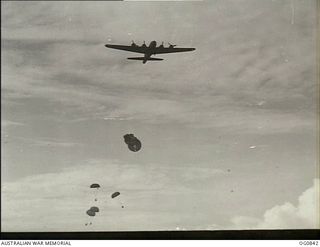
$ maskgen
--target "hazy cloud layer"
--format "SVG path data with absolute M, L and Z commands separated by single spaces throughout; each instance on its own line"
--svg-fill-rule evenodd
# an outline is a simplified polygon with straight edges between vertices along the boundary
M 169 165 L 161 166 L 151 164 L 146 167 L 139 164 L 123 164 L 115 160 L 92 160 L 76 169 L 66 169 L 61 173 L 51 173 L 28 177 L 11 183 L 4 183 L 2 187 L 2 231 L 61 231 L 71 229 L 76 230 L 146 230 L 146 226 L 149 230 L 164 230 L 168 227 L 178 226 L 185 223 L 190 227 L 198 222 L 193 222 L 190 213 L 202 215 L 193 207 L 202 207 L 197 201 L 197 188 L 190 185 L 199 183 L 206 179 L 225 176 L 227 172 L 217 169 L 210 169 L 198 168 L 192 164 L 187 167 L 173 167 Z M 100 213 L 93 219 L 86 215 L 86 210 L 95 204 L 100 208 Z M 176 205 L 187 201 L 189 197 L 193 197 L 195 201 L 186 208 L 181 209 L 181 215 L 177 211 Z M 99 183 L 101 187 L 98 191 L 89 188 L 92 183 Z M 115 199 L 109 198 L 114 191 L 120 191 L 121 195 Z M 84 224 L 91 221 L 95 224 L 89 229 Z M 203 215 L 199 218 L 200 222 L 205 215 Z M 138 217 L 140 223 L 136 224 Z M 97 198 L 97 203 L 93 200 Z
M 69 117 L 74 117 L 74 107 L 80 107 L 82 115 L 92 117 L 93 110 L 101 118 L 109 115 L 152 122 L 163 121 L 207 127 L 221 126 L 235 128 L 240 124 L 248 131 L 263 132 L 269 129 L 259 128 L 259 122 L 268 122 L 272 132 L 275 129 L 285 130 L 294 127 L 312 127 L 316 101 L 315 52 L 315 14 L 304 15 L 313 7 L 314 2 L 303 3 L 295 0 L 295 24 L 291 24 L 291 1 L 284 2 L 272 1 L 257 4 L 251 1 L 217 1 L 208 3 L 173 3 L 172 10 L 167 11 L 168 3 L 148 3 L 124 4 L 95 2 L 89 5 L 81 2 L 73 2 L 61 4 L 48 2 L 14 3 L 6 2 L 1 5 L 7 10 L 3 18 L 3 61 L 3 88 L 6 93 L 4 97 L 10 99 L 23 96 L 38 97 L 63 104 Z M 130 39 L 147 40 L 155 39 L 166 40 L 186 46 L 193 46 L 198 49 L 194 53 L 166 56 L 166 62 L 155 64 L 149 63 L 144 66 L 125 59 L 126 54 L 105 49 L 102 45 L 110 39 L 116 43 L 128 43 Z M 158 22 L 157 33 L 154 33 L 152 24 Z M 124 25 L 135 21 L 135 25 Z M 139 31 L 138 27 L 143 27 L 144 32 Z M 14 73 L 19 66 L 19 73 Z M 18 12 L 20 17 L 14 18 Z
M 301 196 L 301 202 L 294 201 L 310 184 L 316 173 L 318 148 L 316 144 L 318 91 L 316 81 L 316 1 L 286 0 L 257 1 L 253 0 L 217 0 L 213 1 L 164 2 L 44 1 L 2 1 L 1 31 L 2 121 L 1 132 L 4 136 L 1 159 L 3 228 L 10 231 L 65 230 L 87 230 L 84 225 L 88 218 L 85 213 L 93 201 L 88 185 L 96 181 L 104 185 L 100 217 L 95 218 L 93 230 L 124 230 L 229 228 L 231 218 L 235 227 L 290 227 L 299 224 L 310 225 L 307 207 L 310 191 Z M 170 42 L 182 47 L 196 47 L 195 51 L 188 53 L 161 55 L 164 61 L 143 63 L 127 60 L 129 53 L 105 48 L 105 43 L 130 44 L 132 39 L 139 45 L 144 41 Z M 142 150 L 136 153 L 130 152 L 123 141 L 123 134 L 134 133 L 142 143 Z M 109 201 L 108 194 L 121 189 L 120 201 Z M 125 202 L 125 210 L 119 207 Z
M 151 164 L 147 166 L 123 164 L 116 160 L 90 160 L 76 171 L 72 169 L 66 169 L 61 173 L 51 173 L 35 176 L 31 176 L 12 183 L 4 183 L 2 189 L 2 230 L 7 231 L 59 231 L 71 229 L 83 231 L 92 230 L 147 230 L 185 229 L 257 229 L 318 228 L 319 179 L 315 179 L 312 187 L 308 189 L 299 196 L 297 206 L 289 202 L 278 205 L 266 210 L 262 218 L 243 216 L 232 217 L 232 227 L 228 224 L 222 226 L 220 218 L 215 214 L 205 214 L 202 210 L 204 197 L 201 193 L 210 197 L 213 192 L 203 187 L 200 194 L 196 185 L 201 185 L 205 179 L 215 180 L 229 176 L 226 170 L 197 168 L 194 164 L 190 164 L 186 167 L 173 167 L 169 165 L 161 166 Z M 95 218 L 91 218 L 85 214 L 86 210 L 95 205 L 100 208 L 100 212 Z M 101 187 L 98 191 L 89 188 L 91 183 L 99 183 Z M 110 199 L 111 194 L 116 191 L 120 191 L 121 195 L 116 199 Z M 225 203 L 229 200 L 227 196 L 221 197 L 215 193 L 216 198 L 224 198 Z M 89 229 L 84 225 L 88 222 L 93 222 L 93 226 Z M 206 226 L 208 221 L 215 219 L 216 223 Z M 189 206 L 183 205 L 188 200 Z M 138 217 L 140 224 L 136 224 Z M 96 197 L 98 201 L 94 201 Z

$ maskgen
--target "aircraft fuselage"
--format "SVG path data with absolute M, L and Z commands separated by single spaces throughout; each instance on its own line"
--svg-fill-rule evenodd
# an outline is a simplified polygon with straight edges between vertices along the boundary
M 152 55 L 156 54 L 155 53 L 155 50 L 157 43 L 156 41 L 151 41 L 149 45 L 146 53 L 145 54 L 144 58 L 143 63 L 146 63 L 147 61 L 151 56 Z

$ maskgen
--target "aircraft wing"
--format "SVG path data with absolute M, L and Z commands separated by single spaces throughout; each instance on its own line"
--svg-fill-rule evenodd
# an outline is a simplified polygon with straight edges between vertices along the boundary
M 110 48 L 115 49 L 127 51 L 139 53 L 144 53 L 146 52 L 146 48 L 145 47 L 135 46 L 131 46 L 119 45 L 115 45 L 107 44 L 104 46 Z
M 195 48 L 176 48 L 172 47 L 174 48 L 166 47 L 158 47 L 155 49 L 155 53 L 158 54 L 172 53 L 181 52 L 186 52 L 195 50 Z

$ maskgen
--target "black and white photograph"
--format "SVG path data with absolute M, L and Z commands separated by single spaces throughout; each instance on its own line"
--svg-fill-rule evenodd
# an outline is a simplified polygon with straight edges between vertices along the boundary
M 312 229 L 319 229 L 319 78 L 317 50 L 317 0 L 202 0 L 196 1 L 1 1 L 1 232 L 80 232 L 187 231 Z

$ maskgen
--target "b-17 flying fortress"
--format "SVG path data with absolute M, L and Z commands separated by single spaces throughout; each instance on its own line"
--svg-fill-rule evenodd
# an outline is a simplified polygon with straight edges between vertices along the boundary
M 166 47 L 162 44 L 158 46 L 156 41 L 151 41 L 148 47 L 145 43 L 145 42 L 140 46 L 139 46 L 132 41 L 132 43 L 130 46 L 124 45 L 118 45 L 106 44 L 105 47 L 132 52 L 141 53 L 145 55 L 142 57 L 130 57 L 126 59 L 135 60 L 141 60 L 144 64 L 148 61 L 160 61 L 164 59 L 160 58 L 151 57 L 152 55 L 161 54 L 171 53 L 182 52 L 194 51 L 196 49 L 194 48 L 178 48 L 174 47 L 177 45 L 168 44 L 170 46 Z

